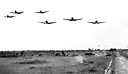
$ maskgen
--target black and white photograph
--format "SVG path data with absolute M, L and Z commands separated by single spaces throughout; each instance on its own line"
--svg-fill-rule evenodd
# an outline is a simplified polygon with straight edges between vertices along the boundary
M 127 6 L 128 8 L 127 0 L 1 0 L 0 3 L 0 74 L 128 74 L 128 13 Z

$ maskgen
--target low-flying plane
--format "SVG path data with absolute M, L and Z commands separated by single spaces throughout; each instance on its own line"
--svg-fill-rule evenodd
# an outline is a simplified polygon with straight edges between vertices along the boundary
M 57 22 L 48 22 L 47 20 L 44 22 L 40 22 L 38 23 L 48 24 L 52 24 Z
M 16 16 L 12 16 L 6 15 L 8 16 L 3 16 L 7 18 L 12 18 Z
M 49 12 L 50 11 L 44 11 L 40 10 L 39 12 L 34 12 L 37 13 L 41 13 L 41 14 Z
M 15 10 L 14 12 L 9 12 L 15 14 L 21 14 L 25 12 L 21 11 L 23 12 L 19 12 Z
M 74 21 L 82 20 L 84 18 L 78 19 L 74 19 L 72 16 L 71 19 L 64 19 L 62 20 Z
M 97 24 L 106 23 L 104 22 L 98 22 L 97 20 L 94 22 L 89 22 L 87 23 Z

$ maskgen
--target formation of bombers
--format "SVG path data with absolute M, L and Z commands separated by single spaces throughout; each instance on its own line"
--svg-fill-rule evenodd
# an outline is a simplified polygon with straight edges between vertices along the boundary
M 73 17 L 66 19 L 62 19 L 65 20 L 70 21 L 74 21 L 83 20 L 83 18 L 77 19 L 76 19 Z M 23 11 L 17 12 L 19 11 L 15 10 L 14 12 L 9 12 L 12 14 L 23 14 L 25 12 Z M 53 24 L 57 22 L 50 22 L 47 20 L 43 21 L 45 22 L 39 22 L 37 23 L 49 24 Z M 86 22 L 88 23 L 97 24 L 106 23 L 104 22 L 100 22 L 96 20 L 97 21 L 91 22 Z M 48 12 L 50 11 L 44 11 L 40 10 L 40 11 L 34 13 L 43 14 Z M 10 18 L 14 18 L 16 16 L 7 15 L 2 17 Z

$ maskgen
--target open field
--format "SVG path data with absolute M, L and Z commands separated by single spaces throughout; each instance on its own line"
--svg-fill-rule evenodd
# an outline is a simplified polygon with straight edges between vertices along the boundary
M 106 69 L 107 69 L 108 66 L 110 61 L 112 60 L 112 56 L 96 56 L 92 55 L 86 56 L 88 55 L 84 56 L 79 55 L 77 56 L 31 56 L 31 57 L 29 56 L 25 58 L 26 57 L 4 58 L 0 58 L 0 74 L 104 74 Z M 81 60 L 83 61 L 80 61 Z

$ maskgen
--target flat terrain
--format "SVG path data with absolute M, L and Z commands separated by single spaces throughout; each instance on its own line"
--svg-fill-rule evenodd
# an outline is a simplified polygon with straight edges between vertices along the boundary
M 94 56 L 83 56 L 83 58 L 84 62 L 82 63 L 78 61 L 77 61 L 75 57 L 57 57 L 59 56 L 51 57 L 53 56 L 49 57 L 50 56 L 42 57 L 34 57 L 33 55 L 33 57 L 25 59 L 24 57 L 14 58 L 0 58 L 0 74 L 104 74 L 104 70 L 107 68 L 110 61 L 111 60 L 111 56 L 102 56 L 98 57 Z

